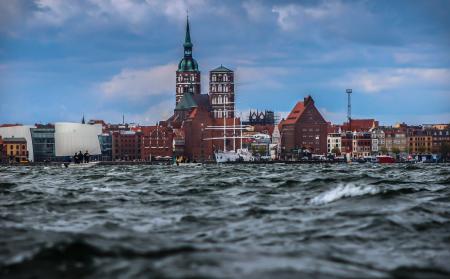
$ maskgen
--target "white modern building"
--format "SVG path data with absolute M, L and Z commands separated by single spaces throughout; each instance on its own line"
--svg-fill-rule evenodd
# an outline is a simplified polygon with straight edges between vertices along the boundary
M 81 151 L 82 152 L 88 151 L 92 155 L 97 155 L 101 154 L 101 150 L 98 136 L 102 134 L 102 128 L 101 124 L 94 124 L 94 125 L 74 123 L 60 122 L 62 123 L 55 123 L 55 157 L 66 156 L 73 156 L 77 152 Z

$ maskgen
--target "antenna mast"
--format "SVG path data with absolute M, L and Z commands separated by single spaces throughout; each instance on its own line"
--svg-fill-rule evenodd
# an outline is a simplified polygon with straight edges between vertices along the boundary
M 352 89 L 346 89 L 346 92 L 348 96 L 348 100 L 347 115 L 349 126 L 349 130 L 352 131 L 351 124 L 351 99 Z

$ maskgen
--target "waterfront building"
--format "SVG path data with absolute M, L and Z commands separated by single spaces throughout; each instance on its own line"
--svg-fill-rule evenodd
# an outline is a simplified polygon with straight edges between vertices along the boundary
M 433 150 L 433 140 L 432 133 L 430 130 L 418 129 L 408 129 L 408 135 L 407 139 L 408 143 L 408 150 L 410 154 L 428 154 L 432 152 Z
M 348 160 L 353 157 L 352 152 L 353 154 L 353 133 L 349 131 L 348 131 L 341 133 L 341 154 L 345 155 Z
M 222 117 L 230 118 L 235 117 L 235 105 L 234 82 L 234 72 L 231 70 L 221 65 L 221 66 L 209 72 L 209 97 L 211 106 L 212 114 L 214 118 L 224 118 Z
M 376 128 L 379 126 L 379 122 L 374 119 L 351 119 L 351 123 L 345 121 L 341 127 L 342 132 L 343 131 L 362 132 L 367 132 L 372 129 Z
M 6 159 L 6 151 L 4 147 L 4 143 L 2 138 L 0 135 L 0 163 L 4 162 Z
M 149 161 L 155 158 L 162 157 L 168 157 L 172 158 L 173 154 L 173 132 L 171 128 L 158 125 L 154 126 L 142 126 L 138 128 L 142 135 L 141 160 Z
M 378 127 L 371 130 L 372 144 L 372 154 L 375 155 L 381 154 L 386 148 L 385 139 L 385 134 L 382 128 Z
M 201 82 L 200 77 L 201 77 L 197 61 L 193 58 L 192 53 L 193 45 L 191 41 L 189 19 L 187 19 L 186 26 L 185 41 L 183 45 L 184 49 L 184 55 L 178 65 L 178 68 L 176 72 L 176 106 L 180 102 L 182 98 L 185 93 L 190 93 L 194 95 L 201 94 Z
M 28 161 L 28 153 L 29 153 L 27 149 L 27 141 L 25 138 L 21 137 L 18 138 L 12 137 L 8 138 L 4 138 L 3 141 L 3 145 L 5 149 L 5 152 L 9 162 L 16 162 L 18 163 L 24 161 Z
M 386 127 L 384 128 L 385 142 L 385 147 L 388 152 L 394 153 L 398 153 L 402 152 L 403 153 L 408 151 L 407 137 L 406 132 L 401 128 Z
M 279 127 L 281 138 L 281 153 L 284 158 L 291 158 L 301 150 L 307 150 L 312 153 L 319 154 L 326 154 L 327 150 L 327 132 L 328 124 L 317 109 L 311 96 L 305 97 L 303 102 L 298 102 L 294 107 L 286 119 L 284 119 L 280 122 Z
M 442 124 L 424 124 L 422 125 L 423 129 L 430 130 L 446 130 L 450 129 L 450 124 L 444 124 L 440 123 Z
M 341 133 L 328 133 L 327 138 L 327 153 L 329 154 L 334 153 L 337 155 L 341 154 L 342 142 L 342 137 Z
M 248 119 L 247 121 L 243 121 L 243 125 L 257 126 L 258 125 L 264 126 L 269 125 L 275 125 L 276 119 L 274 112 L 270 110 L 261 111 L 255 110 L 257 111 L 250 110 L 249 112 Z
M 276 126 L 275 123 L 277 119 L 275 116 L 274 112 L 270 110 L 260 111 L 257 110 L 255 111 L 250 110 L 247 120 L 242 122 L 243 125 L 248 126 L 248 130 L 245 133 L 246 135 L 265 134 L 269 135 L 270 138 L 272 138 L 272 144 L 273 142 L 273 134 Z M 277 129 L 279 134 L 278 127 Z M 279 135 L 278 138 L 279 140 Z
M 360 158 L 368 156 L 370 156 L 372 151 L 372 134 L 369 132 L 354 132 L 353 134 L 352 149 L 352 156 L 355 158 Z
M 112 155 L 112 134 L 110 133 L 105 133 L 105 132 L 98 136 L 101 151 L 101 155 L 100 160 L 103 161 L 112 161 L 113 156 Z
M 91 125 L 87 124 L 64 122 L 54 123 L 55 129 L 55 152 L 56 160 L 61 161 L 67 161 L 72 159 L 75 153 L 81 152 L 85 154 L 86 150 L 91 156 L 91 160 L 98 160 L 101 155 L 101 150 L 98 136 L 102 134 L 102 126 L 98 124 Z
M 26 148 L 28 155 L 28 161 L 34 161 L 34 156 L 32 140 L 31 135 L 30 128 L 35 128 L 35 126 L 28 125 L 14 124 L 4 124 L 0 126 L 0 136 L 4 137 L 3 138 L 3 139 L 8 138 L 25 138 L 26 142 Z
M 122 130 L 120 131 L 116 131 L 112 132 L 112 154 L 113 160 L 129 161 L 140 160 L 141 158 L 142 134 L 141 132 L 131 131 L 126 131 Z
M 34 128 L 30 128 L 33 147 L 34 159 L 35 162 L 46 162 L 55 161 L 55 129 L 54 125 L 50 124 L 44 125 L 40 124 L 36 124 Z
M 450 129 L 449 125 L 443 126 L 445 125 L 439 126 L 440 129 L 437 128 L 431 129 L 432 143 L 432 152 L 437 154 L 441 152 L 441 146 L 445 144 L 450 145 Z

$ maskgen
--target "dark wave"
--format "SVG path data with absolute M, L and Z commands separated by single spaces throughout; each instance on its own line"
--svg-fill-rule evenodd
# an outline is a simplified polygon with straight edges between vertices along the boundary
M 445 279 L 450 278 L 450 272 L 437 267 L 432 266 L 428 267 L 403 266 L 395 269 L 390 272 L 391 278 L 400 279 L 420 279 L 424 278 L 429 279 Z
M 196 168 L 182 168 L 171 166 L 100 166 L 88 169 L 0 167 L 0 278 L 257 278 L 447 278 L 449 274 L 445 262 L 450 256 L 450 210 L 449 165 L 438 164 L 394 165 L 387 166 L 371 164 L 297 165 L 207 165 Z

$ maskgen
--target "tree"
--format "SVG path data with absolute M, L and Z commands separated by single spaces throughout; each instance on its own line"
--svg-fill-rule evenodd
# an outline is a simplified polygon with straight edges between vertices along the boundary
M 340 155 L 341 152 L 339 148 L 338 147 L 334 147 L 331 152 L 332 153 L 336 155 Z
M 399 148 L 395 147 L 393 147 L 392 150 L 393 153 L 397 155 L 401 152 Z
M 440 148 L 439 152 L 443 161 L 447 161 L 448 156 L 449 158 L 450 150 L 450 144 L 448 143 L 442 143 L 440 147 Z
M 258 151 L 259 155 L 262 156 L 266 155 L 266 150 L 265 146 L 261 146 L 263 145 L 259 146 Z
M 381 154 L 387 154 L 388 152 L 387 148 L 384 146 L 383 145 L 380 149 Z

